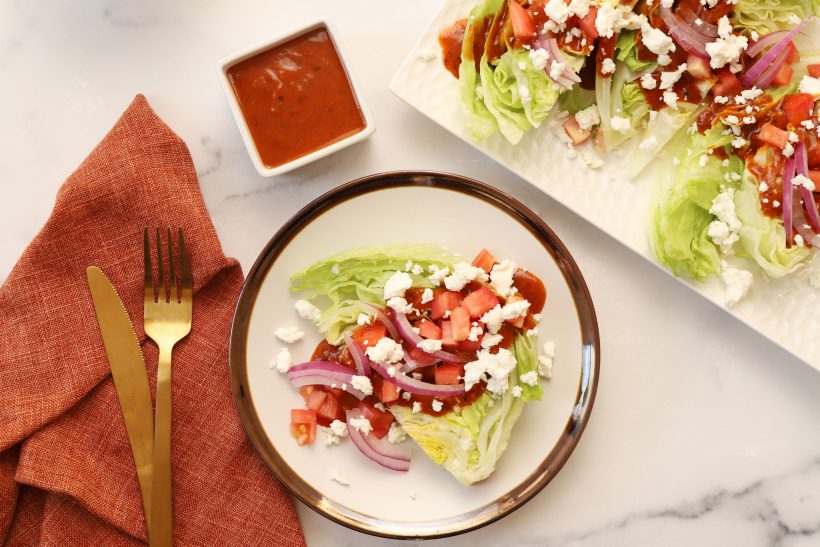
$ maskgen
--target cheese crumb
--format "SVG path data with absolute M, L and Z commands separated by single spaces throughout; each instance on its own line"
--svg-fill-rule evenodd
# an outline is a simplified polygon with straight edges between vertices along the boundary
M 487 381 L 487 390 L 496 395 L 502 395 L 508 388 L 508 378 L 511 371 L 515 369 L 517 362 L 514 355 L 508 349 L 502 348 L 496 354 L 492 354 L 487 350 L 482 350 L 477 353 L 476 360 L 466 364 L 464 368 L 464 377 L 465 387 L 468 392 L 479 381 Z
M 364 417 L 358 418 L 350 418 L 348 421 L 348 426 L 352 427 L 356 430 L 365 435 L 372 431 L 372 424 L 368 419 Z
M 721 261 L 721 271 L 720 276 L 726 286 L 726 306 L 732 307 L 745 297 L 751 287 L 753 280 L 753 274 L 748 271 L 740 269 L 728 267 L 725 261 Z
M 605 58 L 602 63 L 601 70 L 602 74 L 611 74 L 615 72 L 616 68 L 614 61 L 610 58 Z
M 595 126 L 600 124 L 600 114 L 597 105 L 594 104 L 586 108 L 575 113 L 575 117 L 576 121 L 581 129 L 588 130 Z
M 406 433 L 403 429 L 398 423 L 394 421 L 391 425 L 387 435 L 388 441 L 393 444 L 401 443 L 401 442 L 405 441 L 407 437 Z
M 369 358 L 376 363 L 381 364 L 392 364 L 397 362 L 404 358 L 404 352 L 402 346 L 390 338 L 384 336 L 374 346 L 366 348 L 366 353 Z
M 331 480 L 332 480 L 344 486 L 349 486 L 350 483 L 348 479 L 339 473 L 338 469 L 334 468 L 331 472 Z
M 442 350 L 442 341 L 433 339 L 424 339 L 416 345 L 423 351 L 427 353 L 433 353 Z
M 513 385 L 511 392 L 512 396 L 516 398 L 521 397 L 522 393 L 522 389 L 520 385 L 515 385 L 514 387 Z
M 292 366 L 291 356 L 287 348 L 282 348 L 277 355 L 276 362 L 276 367 L 279 372 L 284 374 L 288 372 Z
M 429 288 L 425 288 L 422 294 L 420 301 L 421 304 L 425 304 L 430 302 L 433 300 L 434 296 L 433 291 Z
M 372 395 L 373 391 L 372 385 L 369 377 L 360 375 L 354 375 L 351 379 L 351 386 L 366 395 Z
M 806 75 L 801 80 L 799 84 L 799 92 L 804 93 L 811 94 L 816 99 L 820 94 L 820 78 Z
M 652 74 L 645 74 L 640 78 L 641 85 L 644 89 L 648 90 L 652 90 L 657 87 L 657 83 Z
M 415 401 L 413 404 L 412 409 L 412 413 L 419 413 L 422 409 L 421 404 L 419 401 Z
M 739 231 L 742 225 L 736 213 L 734 199 L 734 188 L 728 188 L 716 196 L 713 200 L 709 212 L 717 218 L 708 225 L 707 232 L 708 237 L 717 245 L 719 245 L 722 252 L 726 253 L 730 252 L 733 244 L 739 240 Z
M 518 266 L 514 263 L 505 259 L 501 262 L 494 265 L 489 276 L 491 281 L 491 285 L 498 294 L 504 297 L 509 297 L 517 291 L 513 284 L 513 278 Z
M 629 119 L 623 117 L 617 116 L 612 116 L 610 123 L 612 128 L 620 133 L 625 134 L 629 132 L 631 128 L 631 125 Z
M 722 16 L 718 23 L 718 30 L 719 38 L 713 42 L 706 43 L 705 48 L 710 57 L 710 66 L 714 69 L 722 68 L 727 64 L 738 63 L 742 53 L 748 45 L 748 37 L 732 34 L 732 26 L 727 16 Z
M 295 327 L 283 327 L 276 330 L 274 334 L 278 338 L 282 341 L 289 344 L 297 342 L 303 338 L 305 334 L 304 332 Z
M 410 275 L 405 272 L 396 272 L 386 281 L 384 288 L 384 299 L 388 300 L 394 297 L 403 297 L 407 289 L 409 289 L 412 285 L 412 279 Z
M 361 326 L 367 325 L 368 324 L 372 322 L 372 317 L 365 313 L 360 313 L 357 318 L 357 324 Z
M 433 400 L 431 404 L 432 409 L 436 412 L 440 412 L 441 411 L 443 407 L 443 403 L 441 401 L 437 400 Z
M 536 371 L 530 371 L 519 377 L 520 381 L 529 386 L 533 387 L 537 385 L 539 380 L 538 379 L 538 375 Z
M 319 320 L 321 316 L 321 310 L 317 307 L 308 301 L 299 299 L 295 303 L 295 308 L 300 317 L 315 322 Z
M 552 340 L 544 344 L 543 348 L 543 352 L 538 358 L 538 374 L 543 378 L 548 379 L 552 377 L 552 368 L 555 356 L 555 344 Z
M 472 281 L 479 281 L 484 282 L 488 280 L 488 276 L 484 270 L 465 262 L 461 262 L 456 265 L 452 274 L 444 278 L 444 283 L 446 288 L 451 291 L 459 291 L 463 289 L 466 284 Z

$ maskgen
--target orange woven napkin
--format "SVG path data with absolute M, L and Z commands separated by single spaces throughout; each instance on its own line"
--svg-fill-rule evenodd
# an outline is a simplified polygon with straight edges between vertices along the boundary
M 234 408 L 229 385 L 227 350 L 232 313 L 244 278 L 237 261 L 225 257 L 204 204 L 189 152 L 184 142 L 159 119 L 142 96 L 137 96 L 119 121 L 59 191 L 53 213 L 0 288 L 0 545 L 141 545 L 146 539 L 140 494 L 133 460 L 86 281 L 86 266 L 99 265 L 119 291 L 140 338 L 154 390 L 157 356 L 156 346 L 146 342 L 142 326 L 142 233 L 144 226 L 182 226 L 189 251 L 195 289 L 192 333 L 175 348 L 173 368 L 173 474 L 174 534 L 177 545 L 262 545 L 303 546 L 305 542 L 290 497 L 260 460 L 249 443 Z

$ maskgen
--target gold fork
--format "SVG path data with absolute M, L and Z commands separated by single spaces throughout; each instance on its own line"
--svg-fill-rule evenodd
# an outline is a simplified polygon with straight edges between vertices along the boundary
M 167 232 L 167 254 L 169 266 L 169 281 L 166 289 L 160 230 L 156 228 L 156 267 L 159 274 L 155 292 L 149 233 L 147 227 L 144 231 L 145 290 L 144 295 L 144 331 L 159 347 L 156 397 L 152 495 L 149 538 L 151 546 L 169 546 L 173 545 L 171 473 L 170 463 L 171 449 L 171 417 L 172 413 L 171 368 L 173 346 L 190 332 L 192 315 L 192 279 L 182 229 L 178 233 L 178 242 L 180 267 L 178 273 L 175 267 L 173 242 L 170 227 Z

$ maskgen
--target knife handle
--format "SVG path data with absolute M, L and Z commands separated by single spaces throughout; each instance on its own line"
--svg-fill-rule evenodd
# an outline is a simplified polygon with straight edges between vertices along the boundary
M 172 415 L 171 400 L 171 358 L 173 345 L 160 344 L 160 350 L 157 375 L 156 406 L 151 514 L 150 537 L 150 547 L 169 547 L 173 545 L 173 540 L 171 456 L 171 419 Z

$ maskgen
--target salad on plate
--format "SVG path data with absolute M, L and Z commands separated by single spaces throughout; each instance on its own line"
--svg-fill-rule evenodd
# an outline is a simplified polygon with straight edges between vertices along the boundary
M 338 444 L 345 437 L 365 456 L 387 469 L 402 472 L 410 470 L 411 451 L 408 436 L 435 463 L 442 466 L 466 486 L 489 477 L 506 448 L 514 425 L 526 403 L 542 398 L 542 379 L 550 377 L 555 344 L 546 343 L 540 355 L 537 349 L 537 327 L 547 295 L 543 282 L 532 273 L 507 260 L 498 260 L 485 248 L 469 264 L 443 247 L 421 244 L 399 244 L 354 249 L 326 258 L 291 276 L 290 290 L 302 297 L 294 305 L 300 316 L 312 322 L 324 337 L 307 361 L 294 365 L 289 349 L 283 346 L 274 363 L 305 400 L 305 407 L 291 410 L 291 432 L 300 446 L 313 444 L 320 429 L 327 444 Z M 275 335 L 288 344 L 300 340 L 305 334 L 296 327 L 278 328 Z
M 514 145 L 551 115 L 563 121 L 558 136 L 593 169 L 603 166 L 606 152 L 625 157 L 624 174 L 633 179 L 658 155 L 667 160 L 651 182 L 652 208 L 651 243 L 658 260 L 674 273 L 700 281 L 717 276 L 726 284 L 726 305 L 734 305 L 747 294 L 755 275 L 778 279 L 799 270 L 813 257 L 812 248 L 820 246 L 820 213 L 815 192 L 820 190 L 820 127 L 817 102 L 820 97 L 820 53 L 796 47 L 797 37 L 816 33 L 817 0 L 646 0 L 621 2 L 601 0 L 481 0 L 467 16 L 440 32 L 443 66 L 459 79 L 459 102 L 472 138 L 482 141 L 497 132 Z M 538 132 L 532 138 L 552 138 L 552 134 Z M 820 288 L 820 275 L 811 282 Z

